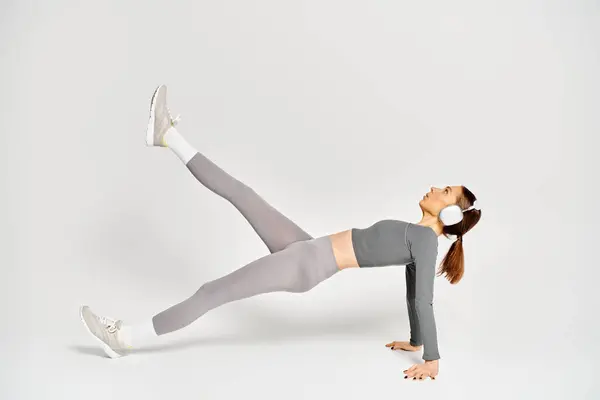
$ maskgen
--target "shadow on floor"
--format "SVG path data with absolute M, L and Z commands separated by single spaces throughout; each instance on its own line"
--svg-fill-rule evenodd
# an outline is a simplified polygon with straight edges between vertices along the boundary
M 327 318 L 300 321 L 296 319 L 282 317 L 279 313 L 257 308 L 249 308 L 243 311 L 243 317 L 240 317 L 240 330 L 233 333 L 224 333 L 217 336 L 208 336 L 169 343 L 152 345 L 144 348 L 131 351 L 131 353 L 150 353 L 184 349 L 202 346 L 225 345 L 249 345 L 294 342 L 304 339 L 329 337 L 333 340 L 350 340 L 362 335 L 368 336 L 375 332 L 388 330 L 392 319 L 387 315 L 383 315 L 379 312 L 367 315 L 361 315 L 353 319 L 347 317 Z M 102 356 L 107 357 L 99 346 L 71 346 L 70 350 L 87 355 Z M 388 338 L 391 340 L 404 340 L 399 338 Z

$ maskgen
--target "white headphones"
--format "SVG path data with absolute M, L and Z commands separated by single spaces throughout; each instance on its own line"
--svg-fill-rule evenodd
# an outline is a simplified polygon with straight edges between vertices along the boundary
M 464 212 L 474 209 L 481 210 L 481 209 L 478 205 L 478 201 L 477 200 L 467 209 L 463 210 L 457 205 L 451 205 L 446 207 L 441 210 L 439 214 L 439 218 L 442 223 L 447 226 L 456 224 L 462 221 Z

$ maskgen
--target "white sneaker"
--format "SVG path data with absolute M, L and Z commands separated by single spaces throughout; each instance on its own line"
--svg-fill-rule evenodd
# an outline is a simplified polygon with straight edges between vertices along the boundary
M 166 97 L 167 93 L 167 89 L 166 85 L 160 85 L 155 91 L 151 99 L 150 116 L 146 136 L 146 142 L 147 146 L 159 146 L 166 147 L 166 143 L 164 141 L 164 135 L 171 126 L 175 126 L 179 120 L 179 116 L 173 119 L 167 106 L 167 101 Z
M 121 320 L 116 320 L 103 316 L 99 316 L 93 313 L 88 306 L 82 306 L 80 309 L 80 316 L 83 323 L 94 338 L 100 342 L 106 354 L 111 358 L 117 358 L 126 355 L 127 350 L 131 348 L 125 344 L 122 338 L 122 333 L 120 330 L 123 323 Z

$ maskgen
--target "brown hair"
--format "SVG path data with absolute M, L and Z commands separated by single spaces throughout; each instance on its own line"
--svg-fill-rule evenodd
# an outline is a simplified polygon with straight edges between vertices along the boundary
M 442 235 L 456 235 L 457 239 L 452 244 L 442 261 L 437 275 L 445 274 L 451 284 L 455 284 L 460 281 L 464 273 L 464 252 L 463 248 L 462 237 L 477 224 L 481 217 L 481 210 L 472 209 L 464 212 L 462 221 L 456 224 L 443 227 Z M 476 198 L 472 192 L 464 186 L 461 186 L 463 194 L 458 198 L 457 205 L 463 210 L 469 207 L 475 202 Z

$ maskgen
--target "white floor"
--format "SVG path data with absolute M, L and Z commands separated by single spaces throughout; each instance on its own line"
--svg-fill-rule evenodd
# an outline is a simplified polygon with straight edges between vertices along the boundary
M 591 1 L 418 2 L 323 0 L 242 2 L 85 2 L 64 0 L 49 2 L 8 2 L 0 14 L 0 210 L 0 399 L 274 399 L 599 399 L 598 246 L 598 146 L 600 90 L 600 9 Z M 144 147 L 150 95 L 158 84 L 167 83 L 173 114 L 182 114 L 180 132 L 223 169 L 246 183 L 315 237 L 390 218 L 417 222 L 421 216 L 417 203 L 430 186 L 467 185 L 485 208 L 481 222 L 465 238 L 465 278 L 455 287 L 441 277 L 436 278 L 434 306 L 441 358 L 438 380 L 406 381 L 401 371 L 420 361 L 420 354 L 390 351 L 384 344 L 409 338 L 403 266 L 343 271 L 306 294 L 273 293 L 225 305 L 138 353 L 115 361 L 105 357 L 79 321 L 78 306 L 88 303 L 97 312 L 129 321 L 148 318 L 192 294 L 199 286 L 267 253 L 264 245 L 234 208 L 198 184 L 169 150 Z M 451 244 L 440 239 L 438 264 Z
M 402 269 L 344 271 L 304 295 L 280 293 L 269 294 L 226 305 L 210 312 L 188 328 L 162 338 L 154 345 L 121 359 L 109 359 L 88 335 L 77 317 L 78 303 L 91 303 L 94 309 L 114 317 L 115 309 L 124 311 L 119 317 L 140 317 L 179 300 L 181 296 L 152 293 L 141 288 L 127 289 L 124 282 L 112 284 L 101 277 L 80 280 L 89 284 L 85 287 L 47 287 L 42 281 L 36 286 L 43 294 L 44 304 L 21 298 L 20 307 L 30 313 L 5 321 L 10 337 L 6 340 L 3 398 L 12 399 L 54 398 L 69 399 L 143 398 L 160 399 L 167 397 L 224 399 L 235 397 L 273 399 L 381 398 L 392 399 L 409 395 L 455 399 L 483 397 L 493 399 L 537 399 L 594 398 L 598 393 L 594 359 L 586 351 L 597 353 L 592 336 L 586 334 L 569 336 L 559 327 L 540 336 L 542 320 L 534 324 L 521 321 L 523 310 L 506 311 L 514 314 L 514 321 L 506 314 L 494 318 L 469 314 L 469 309 L 442 297 L 436 309 L 441 355 L 439 376 L 436 380 L 416 381 L 404 380 L 402 370 L 421 360 L 419 354 L 388 350 L 384 343 L 407 339 L 407 319 L 402 297 Z M 184 292 L 194 285 L 169 283 Z M 523 309 L 534 305 L 523 300 Z

